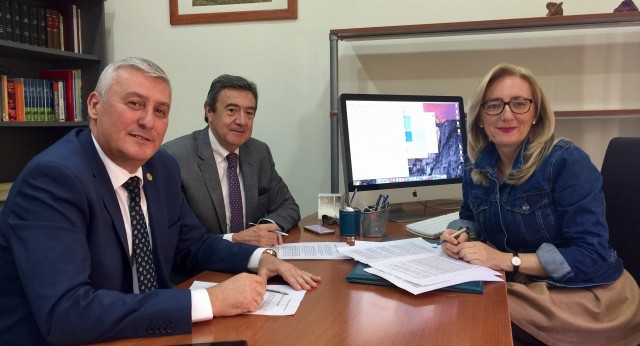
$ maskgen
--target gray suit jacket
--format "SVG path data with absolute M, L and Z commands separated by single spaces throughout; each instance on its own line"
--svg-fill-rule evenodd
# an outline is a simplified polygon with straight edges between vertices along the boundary
M 182 189 L 190 206 L 210 233 L 217 234 L 226 234 L 226 218 L 224 202 L 218 173 L 211 147 L 208 134 L 209 128 L 207 127 L 165 143 L 162 147 L 175 157 L 181 169 Z M 265 143 L 251 137 L 247 142 L 240 147 L 240 169 L 244 185 L 246 213 L 246 222 L 256 222 L 263 217 L 269 218 L 279 224 L 284 230 L 288 230 L 297 225 L 300 220 L 300 212 L 298 206 L 285 183 L 276 171 L 274 162 L 269 148 Z

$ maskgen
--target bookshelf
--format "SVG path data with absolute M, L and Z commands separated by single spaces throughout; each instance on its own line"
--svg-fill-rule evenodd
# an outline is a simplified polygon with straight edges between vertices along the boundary
M 86 100 L 90 92 L 94 89 L 100 74 L 105 66 L 105 25 L 104 0 L 17 0 L 19 2 L 58 10 L 65 18 L 64 25 L 65 35 L 72 31 L 71 20 L 66 20 L 70 15 L 73 4 L 81 11 L 80 34 L 83 52 L 76 54 L 66 41 L 65 50 L 44 47 L 0 38 L 0 71 L 12 77 L 38 78 L 39 71 L 57 69 L 81 69 L 82 82 L 81 98 L 83 103 L 82 119 L 87 120 Z M 31 158 L 52 144 L 74 128 L 88 126 L 88 121 L 64 122 L 0 122 L 0 183 L 12 182 Z
M 338 120 L 339 116 L 338 104 L 339 90 L 338 74 L 339 70 L 339 42 L 374 40 L 391 40 L 412 37 L 426 38 L 460 36 L 482 34 L 495 34 L 567 30 L 598 28 L 607 28 L 611 30 L 627 26 L 640 26 L 640 12 L 628 12 L 624 13 L 612 13 L 577 15 L 511 19 L 408 25 L 338 29 L 334 29 L 329 31 L 330 55 L 330 115 L 331 146 L 330 150 L 331 160 L 331 192 L 339 192 L 339 157 L 340 145 Z M 579 110 L 556 111 L 555 115 L 559 118 L 614 117 L 625 116 L 640 116 L 640 109 L 577 109 Z

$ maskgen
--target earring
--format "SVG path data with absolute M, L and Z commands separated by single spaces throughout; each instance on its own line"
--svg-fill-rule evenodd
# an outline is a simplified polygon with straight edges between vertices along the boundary
M 478 125 L 480 126 L 478 127 L 483 128 L 483 125 L 481 124 Z
M 535 125 L 536 123 L 536 121 L 533 121 L 532 124 Z

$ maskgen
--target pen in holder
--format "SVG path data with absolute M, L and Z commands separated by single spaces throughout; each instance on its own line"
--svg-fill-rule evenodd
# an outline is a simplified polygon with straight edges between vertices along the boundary
M 382 237 L 386 236 L 387 231 L 387 227 L 389 216 L 389 207 L 387 204 L 386 208 L 381 210 L 377 210 L 373 207 L 367 208 L 361 213 L 361 224 L 363 237 Z

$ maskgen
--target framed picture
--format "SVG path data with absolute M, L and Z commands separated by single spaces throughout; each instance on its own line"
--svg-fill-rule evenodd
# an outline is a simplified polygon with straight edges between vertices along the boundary
M 170 25 L 214 23 L 269 20 L 292 19 L 297 19 L 297 0 L 169 0 L 170 10 Z

